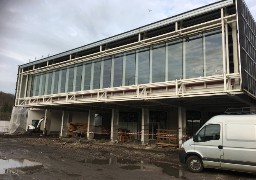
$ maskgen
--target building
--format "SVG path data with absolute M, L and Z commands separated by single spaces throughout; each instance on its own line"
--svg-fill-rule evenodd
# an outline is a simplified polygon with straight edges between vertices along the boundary
M 15 106 L 19 106 L 29 108 L 28 114 L 27 125 L 43 116 L 47 117 L 42 126 L 48 133 L 57 132 L 63 137 L 67 131 L 66 122 L 87 123 L 87 138 L 91 139 L 109 132 L 112 142 L 118 138 L 118 129 L 126 129 L 137 139 L 144 143 L 156 138 L 156 129 L 170 129 L 177 133 L 180 145 L 184 136 L 191 135 L 206 121 L 215 114 L 223 114 L 228 108 L 255 107 L 256 96 L 256 23 L 243 0 L 224 0 L 165 19 L 109 38 L 58 54 L 19 66 L 18 74 Z

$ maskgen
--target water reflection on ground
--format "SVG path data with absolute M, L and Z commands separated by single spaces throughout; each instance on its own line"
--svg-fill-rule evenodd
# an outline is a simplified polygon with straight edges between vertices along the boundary
M 0 174 L 11 173 L 15 171 L 15 169 L 20 168 L 39 167 L 42 167 L 42 164 L 37 162 L 30 161 L 26 159 L 0 159 Z
M 112 156 L 108 159 L 86 159 L 85 162 L 86 163 L 101 165 L 118 166 L 122 169 L 129 170 L 133 170 L 150 171 L 155 172 L 159 171 L 172 177 L 181 178 L 183 177 L 183 172 L 182 168 L 175 164 L 164 162 L 156 162 L 148 160 L 139 161 L 135 161 L 127 159 L 120 159 L 114 156 Z

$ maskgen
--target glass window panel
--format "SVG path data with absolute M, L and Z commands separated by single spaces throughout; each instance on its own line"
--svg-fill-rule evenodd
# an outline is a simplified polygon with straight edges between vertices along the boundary
M 117 56 L 119 57 L 115 57 L 114 60 L 114 74 L 113 87 L 117 87 L 122 86 L 123 74 L 123 56 Z
M 54 84 L 53 93 L 56 94 L 58 93 L 58 89 L 59 79 L 59 75 L 60 71 L 55 71 L 54 80 Z
M 24 97 L 25 89 L 27 76 L 25 75 L 23 75 L 22 78 L 22 82 L 20 92 L 20 97 Z
M 70 67 L 69 70 L 68 84 L 68 88 L 67 92 L 73 92 L 74 77 L 74 67 Z
M 85 64 L 84 80 L 84 90 L 90 90 L 91 76 L 91 65 L 92 65 L 90 62 L 89 64 Z
M 168 79 L 169 81 L 178 79 L 182 79 L 183 65 L 182 60 L 183 62 L 183 50 L 182 52 L 183 46 L 182 42 L 170 42 L 172 43 L 168 44 Z
M 99 60 L 98 62 L 94 62 L 94 70 L 93 85 L 93 89 L 99 89 L 100 87 L 101 70 L 101 63 Z
M 40 95 L 44 95 L 45 88 L 46 84 L 46 74 L 43 74 L 41 79 L 41 83 L 39 84 L 41 84 L 40 91 Z
M 135 83 L 135 79 L 136 63 L 136 57 L 135 53 L 131 53 L 133 54 L 126 54 L 126 60 L 125 75 L 125 85 L 134 85 Z
M 166 53 L 165 46 L 163 46 L 159 47 L 153 48 L 152 53 L 152 82 L 161 82 L 165 81 L 165 77 Z
M 107 88 L 111 87 L 111 71 L 112 63 L 112 59 L 113 58 L 104 60 L 104 64 L 103 75 L 103 88 Z
M 62 71 L 61 69 L 61 80 L 60 93 L 64 93 L 65 91 L 66 83 L 66 79 L 67 69 L 63 69 Z
M 223 72 L 222 47 L 222 37 L 221 33 L 217 33 L 219 34 L 214 34 L 206 36 L 205 39 L 205 48 L 206 66 L 206 76 L 208 76 L 222 74 Z
M 150 57 L 149 50 L 147 50 L 139 52 L 138 57 L 138 84 L 142 84 L 149 83 L 150 63 Z
M 203 48 L 202 37 L 199 37 L 193 40 L 191 36 L 189 40 L 185 42 L 186 46 L 186 51 L 185 49 L 186 55 L 186 63 L 185 61 L 186 77 L 184 78 L 193 78 L 203 76 L 204 74 L 203 70 L 204 70 L 203 52 Z
M 53 77 L 53 73 L 51 71 L 48 76 L 48 83 L 47 90 L 47 94 L 51 94 L 52 81 Z
M 82 73 L 83 67 L 84 66 L 81 65 L 77 66 L 76 79 L 75 91 L 81 91 L 81 87 L 82 77 Z
M 28 91 L 29 95 L 28 93 L 29 98 L 31 96 L 33 96 L 34 89 L 35 79 L 35 75 L 30 75 L 30 76 L 29 80 L 30 79 L 29 83 L 30 91 L 28 88 L 29 92 Z
M 33 96 L 38 96 L 39 92 L 39 87 L 40 79 L 40 75 L 36 75 L 35 80 L 34 89 Z

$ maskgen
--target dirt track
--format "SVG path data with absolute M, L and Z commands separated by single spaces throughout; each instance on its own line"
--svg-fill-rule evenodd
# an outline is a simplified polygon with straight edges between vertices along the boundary
M 255 179 L 256 176 L 250 174 L 216 170 L 206 170 L 202 173 L 198 174 L 194 174 L 187 171 L 186 167 L 180 167 L 178 160 L 178 155 L 177 150 L 169 148 L 158 148 L 154 146 L 143 146 L 138 143 L 133 143 L 123 144 L 99 141 L 89 141 L 82 139 L 68 139 L 28 137 L 8 137 L 0 136 L 0 159 L 26 159 L 37 162 L 42 163 L 42 166 L 30 168 L 22 168 L 21 170 L 10 173 L 0 175 L 0 179 L 87 179 L 91 179 L 95 180 L 100 179 L 142 179 L 153 180 L 157 179 L 161 180 L 168 179 Z

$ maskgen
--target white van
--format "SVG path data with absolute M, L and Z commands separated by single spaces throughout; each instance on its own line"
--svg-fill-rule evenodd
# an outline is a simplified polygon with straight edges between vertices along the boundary
M 203 125 L 198 131 L 192 139 L 190 139 L 183 143 L 180 149 L 179 156 L 180 162 L 187 164 L 188 169 L 192 172 L 201 172 L 205 168 L 214 168 L 227 169 L 239 171 L 256 172 L 256 115 L 219 115 L 212 118 Z

